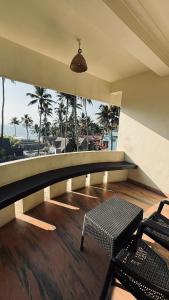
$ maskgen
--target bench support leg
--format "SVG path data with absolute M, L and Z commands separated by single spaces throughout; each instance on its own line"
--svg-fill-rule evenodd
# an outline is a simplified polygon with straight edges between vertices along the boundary
M 1 227 L 8 223 L 14 219 L 15 219 L 15 205 L 13 204 L 10 205 L 0 210 L 0 227 Z
M 59 196 L 65 193 L 67 193 L 67 190 L 68 180 L 65 180 L 54 184 L 49 187 L 49 197 L 50 199 L 54 199 L 58 197 L 56 196 Z
M 44 190 L 42 189 L 43 190 L 39 190 L 39 191 L 32 194 L 26 197 L 21 200 L 22 202 L 22 211 L 19 212 L 24 213 L 35 207 L 44 202 Z

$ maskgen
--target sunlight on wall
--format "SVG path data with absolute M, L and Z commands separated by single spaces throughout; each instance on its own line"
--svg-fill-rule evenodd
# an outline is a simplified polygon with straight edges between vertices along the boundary
M 134 161 L 139 167 L 138 170 L 134 170 L 131 172 L 129 172 L 129 178 L 159 189 L 164 193 L 169 194 L 169 170 L 168 166 L 169 164 L 169 140 L 130 117 L 124 113 L 121 113 L 120 126 L 119 131 L 119 135 L 118 150 L 122 149 L 126 154 L 126 159 Z

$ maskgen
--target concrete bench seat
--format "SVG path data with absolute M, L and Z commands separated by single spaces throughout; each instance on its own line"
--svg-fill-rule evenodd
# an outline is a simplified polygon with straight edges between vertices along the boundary
M 119 162 L 112 162 L 92 163 L 79 165 L 75 166 L 60 168 L 48 171 L 22 179 L 0 187 L 0 209 L 4 208 L 23 198 L 28 196 L 36 192 L 53 184 L 72 178 L 79 176 L 86 175 L 91 173 L 107 171 L 134 169 L 137 167 L 135 164 L 124 161 Z

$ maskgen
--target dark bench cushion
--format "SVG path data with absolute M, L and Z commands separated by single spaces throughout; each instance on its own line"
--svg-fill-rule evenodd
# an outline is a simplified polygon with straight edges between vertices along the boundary
M 122 161 L 124 162 L 111 162 L 95 163 L 85 164 L 57 169 L 41 173 L 26 178 L 0 187 L 0 209 L 1 209 L 35 192 L 46 187 L 55 183 L 75 177 L 92 173 L 105 171 L 120 170 L 129 169 L 133 169 L 137 167 L 135 164 Z

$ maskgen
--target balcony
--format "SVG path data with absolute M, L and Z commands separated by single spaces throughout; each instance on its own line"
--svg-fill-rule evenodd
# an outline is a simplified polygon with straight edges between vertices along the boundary
M 87 237 L 85 241 L 85 250 L 82 254 L 79 249 L 83 219 L 85 213 L 96 206 L 114 195 L 118 195 L 119 197 L 144 209 L 145 216 L 150 215 L 156 208 L 163 196 L 127 181 L 128 172 L 133 172 L 132 170 L 108 171 L 106 183 L 104 172 L 96 173 L 91 174 L 87 185 L 84 181 L 84 176 L 74 178 L 70 181 L 60 182 L 42 191 L 33 194 L 6 208 L 1 210 L 1 222 L 5 214 L 6 225 L 0 228 L 1 256 L 0 272 L 1 276 L 0 291 L 3 291 L 3 295 L 4 299 L 11 299 L 11 294 L 14 299 L 88 299 L 97 300 L 101 292 L 109 261 L 107 254 L 92 238 Z M 76 163 L 81 161 L 83 155 L 83 162 L 110 160 L 115 161 L 124 158 L 124 152 L 100 152 L 92 153 L 86 152 L 84 153 L 62 154 L 49 157 L 44 157 L 4 164 L 0 167 L 13 170 L 11 179 L 4 174 L 3 180 L 7 182 L 19 178 L 47 169 L 74 164 L 75 160 L 71 158 L 76 156 Z M 120 287 L 117 282 L 112 298 L 118 300 L 123 298 L 128 299 L 134 299 L 130 294 Z M 149 239 L 148 241 L 156 251 L 158 251 L 165 259 L 169 259 L 168 252 L 163 250 L 161 246 Z M 169 216 L 169 210 L 165 209 L 165 213 Z M 30 168 L 32 163 L 34 164 L 34 169 Z M 11 206 L 14 208 L 15 216 L 13 214 L 13 210 Z M 109 292 L 111 299 L 111 288 Z M 18 172 L 14 172 L 14 167 Z
M 84 213 L 116 193 L 122 198 L 143 208 L 145 216 L 149 216 L 157 207 L 160 200 L 169 196 L 169 84 L 169 47 L 167 38 L 169 34 L 169 23 L 168 19 L 169 3 L 165 1 L 96 0 L 88 1 L 77 0 L 47 1 L 11 1 L 7 0 L 2 3 L 0 13 L 0 72 L 1 76 L 46 88 L 101 101 L 115 105 L 121 106 L 117 152 L 90 152 L 52 155 L 8 163 L 1 163 L 0 168 L 0 187 L 21 181 L 28 177 L 33 179 L 36 175 L 58 169 L 104 162 L 108 163 L 126 161 L 137 165 L 138 169 L 110 170 L 86 174 L 52 183 L 19 198 L 18 195 L 21 190 L 21 185 L 17 187 L 15 196 L 5 205 L 0 197 L 0 298 L 7 300 L 49 300 L 82 300 L 98 300 L 103 284 L 109 260 L 103 249 L 92 239 L 86 237 L 84 254 L 79 251 L 80 238 Z M 82 38 L 82 45 L 89 70 L 83 74 L 76 74 L 70 70 L 70 63 L 77 50 L 76 37 Z M 116 286 L 113 296 L 109 290 L 109 298 L 113 300 L 134 299 L 129 293 Z M 168 263 L 169 253 L 149 238 L 148 242 Z M 165 212 L 169 218 L 169 211 L 166 207 Z

